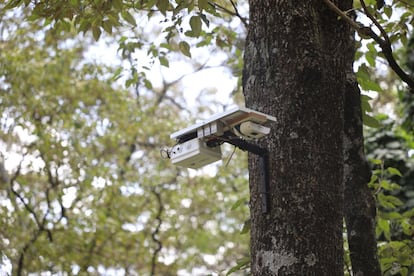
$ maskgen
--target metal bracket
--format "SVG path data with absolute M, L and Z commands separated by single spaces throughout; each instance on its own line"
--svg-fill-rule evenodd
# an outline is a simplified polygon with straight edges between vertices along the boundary
M 259 189 L 261 200 L 261 205 L 262 213 L 265 214 L 269 212 L 269 197 L 268 193 L 269 181 L 268 171 L 269 167 L 269 158 L 268 149 L 264 148 L 240 138 L 229 132 L 226 132 L 224 136 L 222 136 L 227 138 L 223 141 L 233 145 L 239 148 L 244 151 L 247 151 L 254 154 L 259 156 L 260 178 L 260 184 Z M 207 142 L 207 146 L 216 146 L 217 141 L 215 140 Z

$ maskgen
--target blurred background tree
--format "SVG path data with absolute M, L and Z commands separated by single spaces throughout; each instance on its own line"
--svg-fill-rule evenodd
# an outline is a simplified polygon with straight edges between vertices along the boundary
M 239 234 L 247 215 L 247 182 L 246 155 L 237 153 L 226 169 L 212 165 L 209 171 L 196 173 L 172 166 L 169 161 L 161 158 L 159 150 L 164 146 L 172 144 L 168 135 L 189 122 L 179 117 L 197 113 L 207 116 L 216 110 L 207 107 L 218 103 L 201 93 L 199 102 L 189 112 L 180 89 L 185 73 L 173 81 L 163 80 L 159 86 L 153 85 L 136 57 L 132 53 L 136 50 L 128 47 L 147 47 L 153 56 L 149 63 L 153 63 L 155 55 L 162 64 L 164 53 L 149 42 L 140 44 L 114 33 L 107 40 L 119 38 L 121 42 L 119 52 L 127 62 L 127 70 L 89 58 L 95 44 L 93 37 L 77 35 L 72 27 L 63 31 L 45 24 L 47 20 L 28 20 L 28 8 L 8 11 L 1 9 L 0 72 L 1 148 L 4 171 L 1 184 L 0 225 L 0 252 L 12 266 L 13 275 L 26 275 L 30 273 L 70 274 L 155 275 L 178 275 L 221 273 L 235 264 L 237 259 L 248 255 L 248 236 Z M 193 64 L 195 73 L 209 68 L 209 64 Z M 142 32 L 138 38 L 151 40 L 153 35 Z M 244 198 L 236 211 L 230 207 Z M 123 83 L 119 78 L 125 78 L 127 89 Z

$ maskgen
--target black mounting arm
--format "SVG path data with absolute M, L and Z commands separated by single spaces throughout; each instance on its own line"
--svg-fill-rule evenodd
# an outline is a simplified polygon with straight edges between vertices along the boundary
M 249 142 L 235 135 L 230 132 L 226 132 L 223 138 L 225 139 L 220 139 L 221 142 L 226 142 L 235 146 L 239 148 L 244 151 L 247 151 L 254 154 L 259 156 L 260 178 L 260 184 L 259 188 L 261 199 L 262 206 L 261 204 L 262 213 L 264 214 L 269 212 L 268 195 L 269 178 L 268 175 L 269 161 L 269 157 L 268 150 L 255 144 Z M 214 140 L 207 143 L 208 146 L 215 146 L 218 141 Z

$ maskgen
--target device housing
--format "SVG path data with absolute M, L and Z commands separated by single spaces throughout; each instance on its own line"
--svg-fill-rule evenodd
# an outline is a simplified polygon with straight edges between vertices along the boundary
M 204 141 L 200 139 L 196 138 L 195 139 L 189 140 L 183 143 L 177 145 L 173 147 L 170 153 L 170 157 L 173 164 L 178 165 L 189 168 L 196 169 L 222 159 L 221 146 L 212 147 L 208 147 Z

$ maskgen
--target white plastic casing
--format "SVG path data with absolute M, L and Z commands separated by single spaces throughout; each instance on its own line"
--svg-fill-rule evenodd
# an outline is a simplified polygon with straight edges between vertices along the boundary
M 222 155 L 220 146 L 212 147 L 208 147 L 204 141 L 198 138 L 193 139 L 177 145 L 173 147 L 170 153 L 170 156 L 172 163 L 178 165 L 189 168 L 197 169 L 211 163 L 222 159 Z
M 241 123 L 240 128 L 240 132 L 244 135 L 250 138 L 260 138 L 270 133 L 270 128 L 266 127 L 256 123 L 249 121 Z
M 217 114 L 209 118 L 184 129 L 178 131 L 171 134 L 170 137 L 173 139 L 180 140 L 180 138 L 195 132 L 195 136 L 201 137 L 205 137 L 207 132 L 214 129 L 214 122 L 220 121 L 220 125 L 217 125 L 217 131 L 216 135 L 220 136 L 220 132 L 229 130 L 233 127 L 247 121 L 251 121 L 257 123 L 261 125 L 266 123 L 267 121 L 271 121 L 275 122 L 276 118 L 272 116 L 250 109 L 243 107 L 234 107 L 222 113 Z
M 219 136 L 223 135 L 223 126 L 221 122 L 219 121 L 216 121 L 209 123 L 197 129 L 197 136 L 198 138 L 202 138 L 212 136 Z

